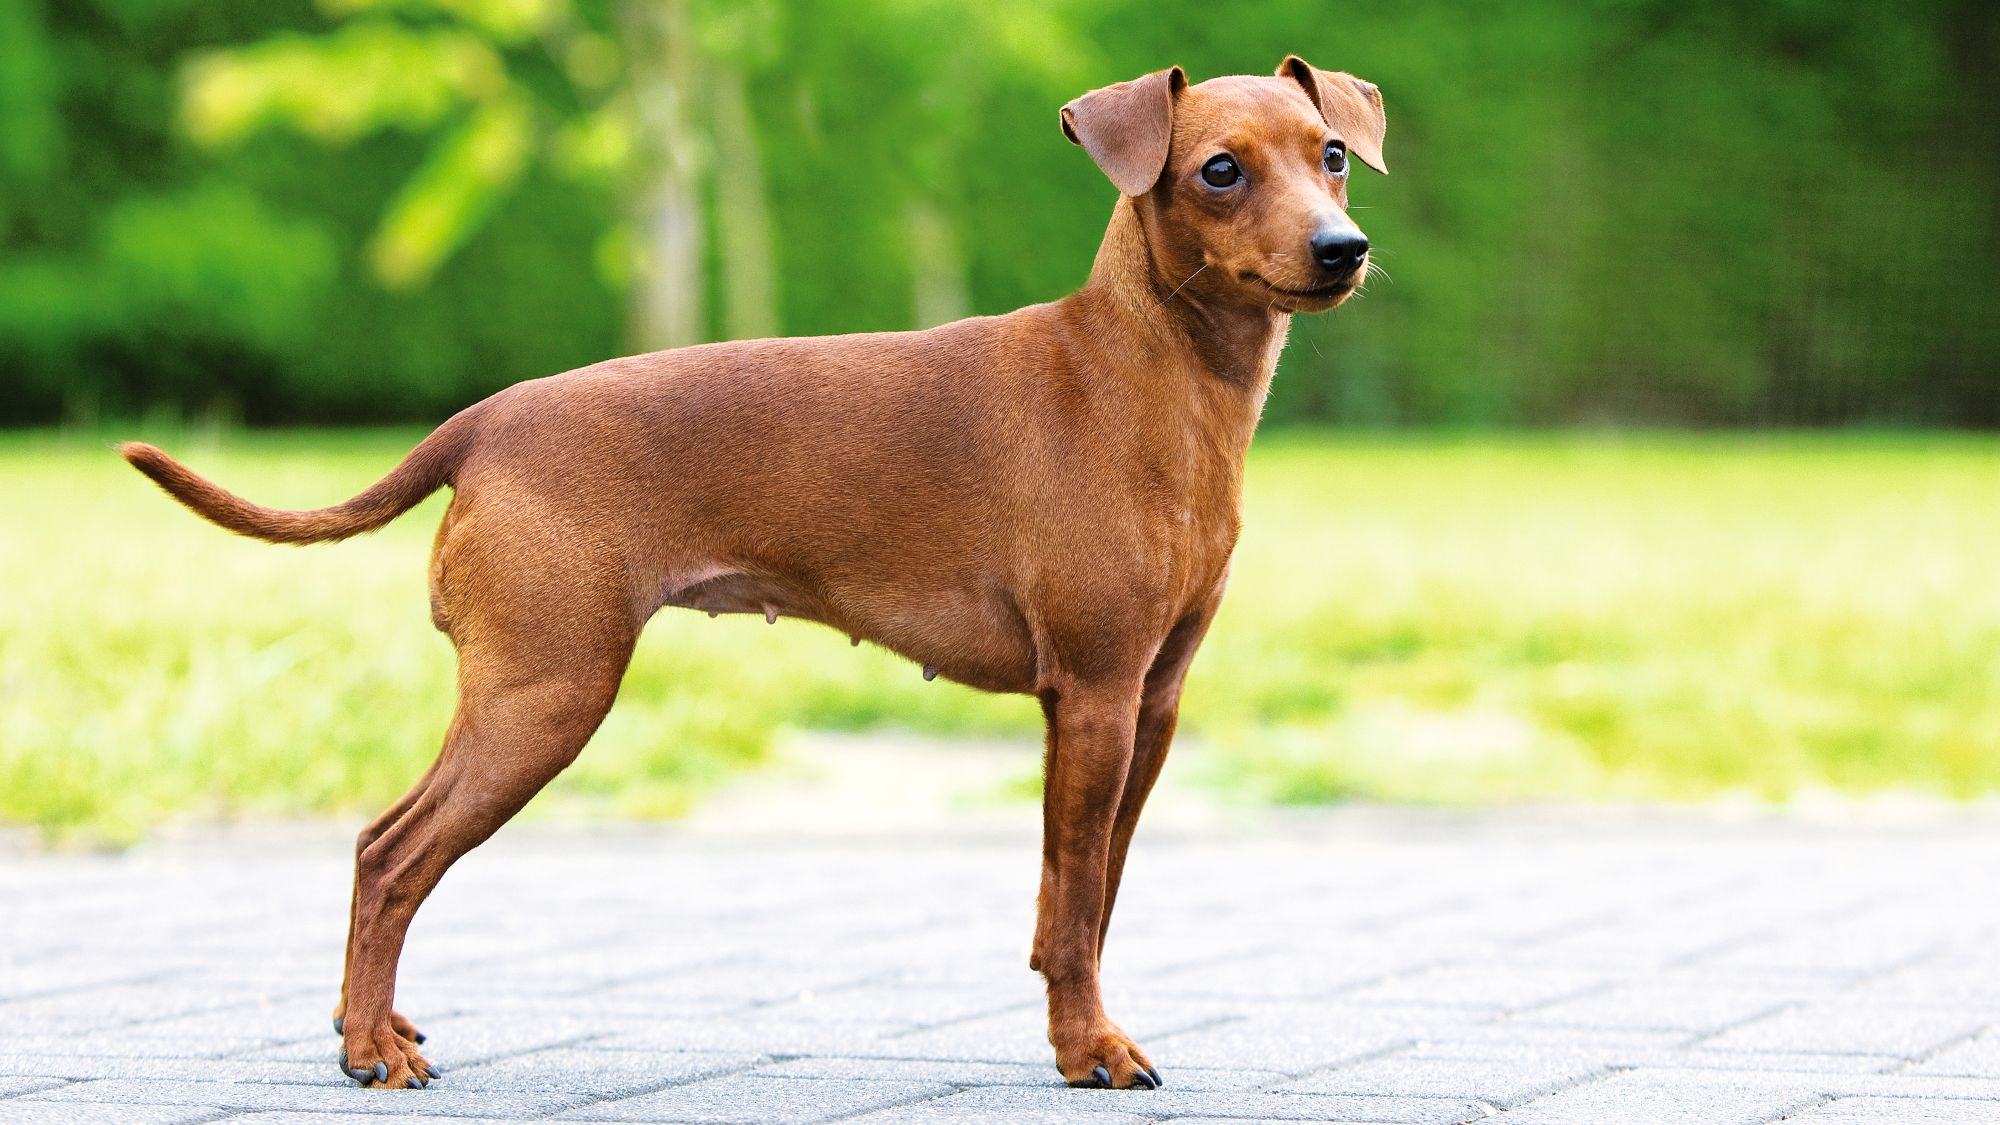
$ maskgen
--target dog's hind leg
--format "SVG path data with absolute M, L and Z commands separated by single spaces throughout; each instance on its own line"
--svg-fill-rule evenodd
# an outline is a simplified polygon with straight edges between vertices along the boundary
M 350 920 L 339 1000 L 331 1016 L 335 1034 L 343 1034 L 348 985 L 352 975 L 354 921 L 360 895 L 359 864 L 361 855 L 418 800 L 425 791 L 438 770 L 439 760 L 434 760 L 414 786 L 359 833 L 356 844 L 357 875 L 350 901 Z M 425 1037 L 410 1020 L 399 1012 L 391 1011 L 391 1025 L 398 1035 L 417 1044 L 424 1042 Z
M 460 702 L 434 772 L 402 813 L 390 819 L 359 853 L 343 1035 L 342 1070 L 368 1084 L 391 1087 L 424 1085 L 435 1071 L 394 1023 L 392 1007 L 397 965 L 408 926 L 422 902 L 456 860 L 488 838 L 576 756 L 611 706 L 638 633 L 629 603 L 614 573 L 593 573 L 583 554 L 554 547 L 538 553 L 517 543 L 491 552 L 492 565 L 481 566 L 479 543 L 446 559 L 466 582 L 449 612 L 460 651 Z

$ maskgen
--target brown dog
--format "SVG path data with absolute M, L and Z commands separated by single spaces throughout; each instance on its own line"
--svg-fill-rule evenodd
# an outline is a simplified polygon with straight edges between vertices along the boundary
M 1089 93 L 1062 107 L 1061 126 L 1122 192 L 1086 286 L 1060 301 L 922 331 L 713 344 L 611 361 L 511 387 L 451 417 L 383 480 L 342 505 L 304 513 L 263 508 L 218 488 L 149 445 L 125 445 L 123 456 L 181 502 L 224 528 L 277 543 L 334 541 L 382 526 L 446 484 L 455 492 L 436 539 L 430 574 L 432 617 L 460 653 L 460 699 L 441 754 L 421 781 L 359 835 L 344 992 L 334 1020 L 344 1039 L 342 1068 L 363 1083 L 419 1087 L 436 1074 L 392 1000 L 400 949 L 413 914 L 452 863 L 492 834 L 577 755 L 609 709 L 642 625 L 663 606 L 805 618 L 875 642 L 965 685 L 1038 697 L 1047 722 L 1043 865 L 1031 967 L 1045 974 L 1056 1063 L 1070 1084 L 1156 1087 L 1158 1070 L 1101 1007 L 1098 964 L 1130 837 L 1170 745 L 1183 678 L 1219 601 L 1239 527 L 1243 461 L 1293 312 L 1332 309 L 1365 277 L 1368 243 L 1345 213 L 1348 153 L 1382 171 L 1383 108 L 1375 86 L 1289 57 L 1274 77 L 1229 76 L 1190 87 L 1178 66 Z

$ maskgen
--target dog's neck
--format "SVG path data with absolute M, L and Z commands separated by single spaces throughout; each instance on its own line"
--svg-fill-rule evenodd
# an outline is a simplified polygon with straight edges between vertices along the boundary
M 1167 342 L 1175 353 L 1196 357 L 1204 375 L 1245 393 L 1254 413 L 1260 411 L 1286 338 L 1291 315 L 1271 309 L 1227 305 L 1206 299 L 1208 287 L 1199 283 L 1200 263 L 1172 270 L 1185 276 L 1171 276 L 1152 251 L 1143 219 L 1132 198 L 1120 198 L 1097 254 L 1088 282 L 1073 298 L 1089 306 L 1130 344 Z

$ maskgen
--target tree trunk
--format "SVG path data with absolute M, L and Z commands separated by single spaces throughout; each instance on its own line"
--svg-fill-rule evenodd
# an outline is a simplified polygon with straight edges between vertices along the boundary
M 703 249 L 704 221 L 699 190 L 704 153 L 694 123 L 701 72 L 685 0 L 627 0 L 621 7 L 645 179 L 634 195 L 631 224 L 635 262 L 632 277 L 630 333 L 640 351 L 700 343 L 705 339 Z
M 726 338 L 747 339 L 777 335 L 779 324 L 771 216 L 765 187 L 755 123 L 750 110 L 745 80 L 740 68 L 711 59 L 705 77 L 714 130 L 717 230 L 723 297 L 723 327 Z

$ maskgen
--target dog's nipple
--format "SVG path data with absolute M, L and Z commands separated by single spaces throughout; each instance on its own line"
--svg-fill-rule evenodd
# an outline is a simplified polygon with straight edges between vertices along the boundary
M 763 611 L 767 624 L 775 624 L 779 615 L 776 607 L 769 604 L 764 604 Z
M 861 638 L 857 635 L 850 635 L 850 643 L 851 647 L 857 647 L 861 642 Z
M 714 610 L 710 610 L 706 612 L 709 618 L 714 619 L 719 617 L 719 611 Z
M 932 665 L 926 664 L 923 669 L 923 677 L 926 682 L 934 680 L 938 673 L 936 667 Z

